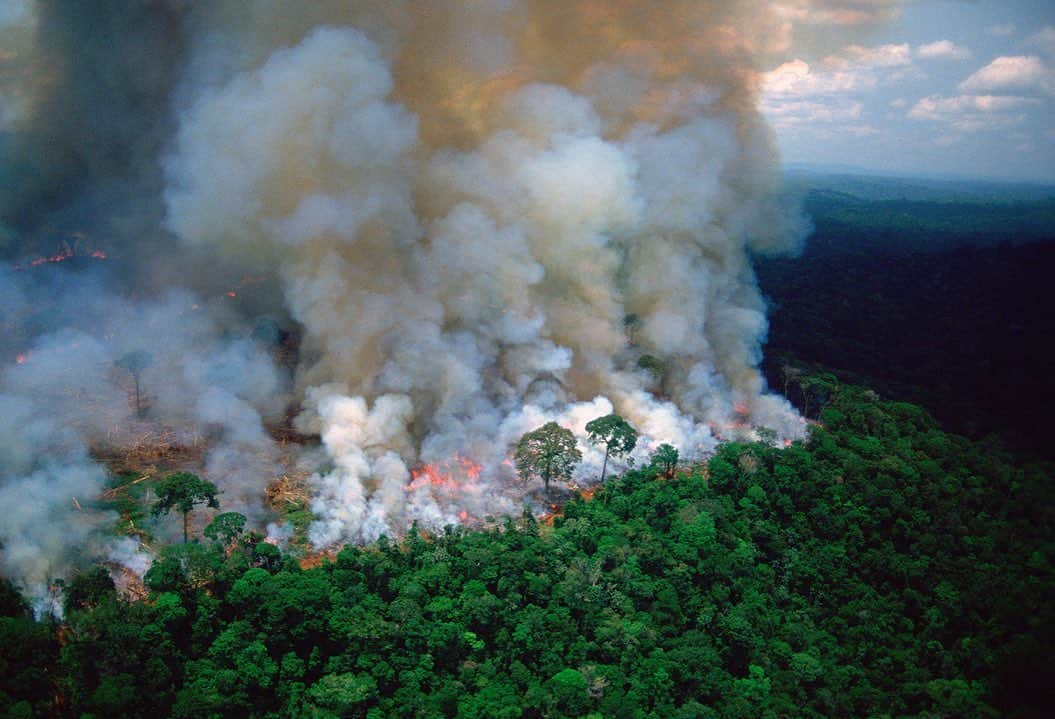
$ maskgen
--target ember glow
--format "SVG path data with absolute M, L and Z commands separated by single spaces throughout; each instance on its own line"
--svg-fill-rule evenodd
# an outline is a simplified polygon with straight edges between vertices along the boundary
M 407 491 L 411 492 L 427 486 L 441 488 L 450 492 L 460 491 L 464 486 L 479 482 L 484 467 L 463 456 L 456 455 L 448 462 L 425 464 L 418 468 L 410 470 L 412 480 L 407 486 Z
M 480 492 L 488 489 L 482 482 L 483 466 L 466 457 L 456 454 L 450 460 L 425 464 L 411 471 L 411 480 L 405 488 L 408 495 L 423 494 L 442 505 L 446 504 L 455 507 L 477 504 Z M 460 509 L 455 515 L 459 524 L 470 524 L 474 522 L 473 515 L 466 509 Z
M 49 256 L 33 258 L 24 264 L 18 262 L 11 268 L 16 271 L 21 271 L 27 268 L 36 268 L 44 265 L 60 263 L 79 258 L 90 258 L 96 260 L 105 260 L 109 257 L 103 250 L 95 249 L 82 254 L 77 252 L 74 248 L 67 245 L 63 247 L 57 252 Z

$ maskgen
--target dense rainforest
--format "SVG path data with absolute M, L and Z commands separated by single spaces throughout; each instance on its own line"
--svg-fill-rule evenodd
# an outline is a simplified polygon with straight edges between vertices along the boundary
M 67 582 L 65 623 L 34 622 L 10 585 L 0 589 L 0 707 L 5 716 L 154 717 L 587 717 L 679 719 L 714 717 L 1042 717 L 1055 700 L 1050 652 L 1055 636 L 1053 509 L 1049 499 L 1050 466 L 1020 465 L 999 447 L 944 433 L 923 409 L 828 379 L 808 440 L 780 449 L 767 442 L 725 444 L 707 464 L 666 472 L 657 464 L 610 479 L 593 496 L 573 499 L 548 523 L 527 515 L 481 527 L 348 548 L 312 569 L 237 529 L 165 550 L 146 576 L 149 600 L 132 602 L 118 596 L 105 569 L 89 570 Z
M 779 449 L 770 441 L 725 444 L 706 464 L 673 467 L 670 453 L 570 500 L 551 518 L 499 518 L 432 537 L 419 532 L 307 562 L 302 536 L 284 553 L 235 522 L 214 522 L 203 536 L 163 549 L 144 579 L 146 596 L 134 600 L 116 589 L 107 567 L 88 568 L 55 589 L 65 600 L 64 618 L 36 620 L 13 586 L 0 579 L 0 717 L 418 717 L 647 719 L 829 717 L 1040 718 L 1055 704 L 1055 511 L 1049 499 L 1052 476 L 1049 409 L 1055 402 L 1055 377 L 1049 370 L 1055 315 L 1045 293 L 1055 267 L 1051 192 L 1038 188 L 813 177 L 804 202 L 816 228 L 800 258 L 759 261 L 759 282 L 770 304 L 771 329 L 764 367 L 771 387 L 786 394 L 811 421 L 809 439 Z M 125 517 L 145 518 L 140 494 L 125 491 L 111 507 Z M 302 530 L 312 516 L 305 505 L 284 518 Z
M 838 181 L 813 179 L 821 188 L 806 193 L 804 205 L 815 226 L 801 256 L 759 261 L 758 280 L 769 301 L 770 332 L 764 365 L 771 387 L 786 392 L 800 408 L 807 404 L 800 388 L 788 379 L 787 371 L 832 372 L 843 381 L 868 386 L 884 395 L 922 404 L 947 430 L 978 439 L 995 433 L 1016 452 L 1055 460 L 1051 406 L 1055 406 L 1055 375 L 1050 368 L 1055 345 L 1055 306 L 1050 299 L 1050 279 L 1055 273 L 1055 193 L 1050 188 L 976 187 L 970 183 L 922 183 L 870 178 L 843 178 Z M 847 191 L 834 192 L 824 181 Z

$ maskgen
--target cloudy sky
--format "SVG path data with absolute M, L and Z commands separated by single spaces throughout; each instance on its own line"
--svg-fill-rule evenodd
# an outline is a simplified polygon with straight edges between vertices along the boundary
M 845 166 L 895 173 L 1055 181 L 1055 0 L 918 0 L 898 6 L 876 0 L 859 4 L 867 7 L 890 6 L 883 23 L 871 23 L 876 16 L 845 14 L 816 22 L 811 36 L 797 37 L 788 61 L 774 65 L 764 78 L 763 109 L 775 129 L 786 162 Z M 837 41 L 839 25 L 858 25 L 854 41 L 843 44 Z

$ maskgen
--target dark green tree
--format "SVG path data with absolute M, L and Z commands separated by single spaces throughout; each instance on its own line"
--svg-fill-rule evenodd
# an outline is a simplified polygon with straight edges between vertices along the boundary
M 218 508 L 217 487 L 212 483 L 188 472 L 180 472 L 168 476 L 159 482 L 155 489 L 158 499 L 151 508 L 151 516 L 167 515 L 173 508 L 183 514 L 183 540 L 185 544 L 188 540 L 188 528 L 189 514 L 196 505 L 203 504 L 212 508 Z
M 93 607 L 115 595 L 115 586 L 110 574 L 104 567 L 98 566 L 73 576 L 67 584 L 65 595 L 65 607 L 67 613 L 81 609 Z
M 315 715 L 322 717 L 356 716 L 358 707 L 367 702 L 377 695 L 377 682 L 370 675 L 350 673 L 329 674 L 323 677 L 306 691 L 306 697 Z
M 553 676 L 547 684 L 551 697 L 552 704 L 560 715 L 571 716 L 581 716 L 589 706 L 587 690 L 589 685 L 582 673 L 574 669 L 565 668 Z
M 141 401 L 140 380 L 142 371 L 154 365 L 154 358 L 150 353 L 143 350 L 136 350 L 126 354 L 114 362 L 115 365 L 128 371 L 133 377 L 135 389 L 135 407 L 137 416 L 141 416 L 145 413 Z
M 244 515 L 236 512 L 225 512 L 216 516 L 210 524 L 202 531 L 205 536 L 226 546 L 232 543 L 244 530 L 247 519 Z
M 274 545 L 267 542 L 258 542 L 253 549 L 253 560 L 256 565 L 270 571 L 276 570 L 281 566 L 282 558 L 280 550 Z
M 651 456 L 650 461 L 651 465 L 655 467 L 667 477 L 673 477 L 676 469 L 679 458 L 678 450 L 671 445 L 664 443 L 659 446 Z
M 638 433 L 628 421 L 616 414 L 610 414 L 595 419 L 587 423 L 585 427 L 591 442 L 605 447 L 605 455 L 602 469 L 601 482 L 605 481 L 608 457 L 620 457 L 632 451 L 636 445 Z
M 1055 571 L 1049 465 L 1017 465 L 1002 449 L 945 433 L 922 409 L 839 384 L 806 441 L 779 449 L 761 441 L 722 444 L 706 467 L 688 466 L 676 482 L 654 481 L 662 461 L 607 481 L 602 502 L 574 496 L 543 526 L 529 513 L 498 528 L 454 529 L 397 543 L 385 537 L 365 546 L 348 546 L 329 562 L 307 568 L 244 530 L 229 543 L 191 542 L 163 547 L 145 578 L 150 601 L 118 601 L 106 570 L 91 570 L 65 582 L 68 609 L 60 631 L 49 616 L 36 625 L 15 590 L 0 578 L 0 716 L 357 717 L 501 719 L 598 716 L 685 719 L 875 716 L 1031 719 L 1050 714 L 1052 678 L 1045 661 L 1055 640 L 1050 591 Z M 235 515 L 212 522 L 215 530 L 242 525 Z
M 575 439 L 572 433 L 555 422 L 550 422 L 522 436 L 516 449 L 515 460 L 519 475 L 525 481 L 537 476 L 543 480 L 547 494 L 551 479 L 569 478 L 574 467 L 582 458 L 581 452 L 577 449 Z

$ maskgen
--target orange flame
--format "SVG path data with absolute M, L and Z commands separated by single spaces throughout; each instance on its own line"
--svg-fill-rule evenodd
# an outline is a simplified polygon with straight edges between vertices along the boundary
M 265 282 L 271 278 L 271 275 L 252 276 L 246 275 L 230 290 L 229 290 L 224 293 L 226 297 L 233 298 L 237 297 L 238 292 L 249 286 Z
M 22 265 L 17 263 L 13 265 L 13 270 L 18 271 L 39 266 L 67 261 L 76 257 L 86 257 L 101 260 L 108 259 L 108 255 L 103 251 L 98 249 L 91 250 L 89 253 L 78 247 L 78 241 L 71 245 L 66 243 L 55 253 L 51 255 L 37 258 L 30 260 L 27 265 Z M 84 237 L 78 234 L 75 239 L 79 240 Z
M 452 492 L 458 492 L 467 485 L 475 484 L 479 479 L 483 470 L 483 466 L 466 457 L 456 454 L 451 460 L 435 463 L 427 463 L 418 468 L 411 471 L 412 480 L 407 487 L 407 491 L 413 491 L 420 488 L 429 486 L 443 489 Z
M 47 257 L 38 258 L 30 261 L 30 266 L 33 267 L 39 266 L 48 263 L 55 263 L 67 260 L 74 256 L 72 251 L 68 248 L 64 248 L 55 254 Z
M 467 492 L 479 491 L 477 484 L 483 470 L 483 465 L 456 453 L 452 459 L 440 462 L 427 463 L 416 469 L 411 470 L 411 480 L 405 488 L 408 493 L 424 488 L 428 488 L 432 493 L 439 493 L 455 503 Z M 462 524 L 472 524 L 473 519 L 467 510 L 459 510 L 457 517 Z

